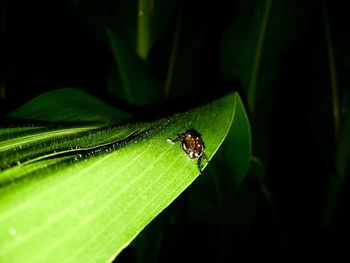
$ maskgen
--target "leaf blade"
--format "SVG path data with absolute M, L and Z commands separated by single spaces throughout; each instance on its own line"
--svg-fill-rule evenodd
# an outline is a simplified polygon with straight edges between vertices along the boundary
M 58 158 L 59 163 L 48 164 L 56 159 L 44 159 L 22 167 L 35 169 L 26 176 L 26 180 L 16 181 L 0 188 L 0 259 L 13 262 L 19 262 L 24 260 L 57 262 L 66 261 L 108 261 L 117 255 L 143 228 L 187 187 L 198 175 L 198 169 L 194 161 L 188 159 L 186 155 L 178 146 L 167 143 L 166 139 L 193 127 L 200 132 L 206 144 L 206 154 L 210 159 L 223 141 L 233 120 L 236 97 L 231 94 L 223 98 L 199 108 L 150 123 L 134 124 L 139 128 L 151 127 L 151 130 L 147 129 L 136 139 L 127 143 L 115 151 L 95 154 L 79 161 L 66 156 Z M 23 169 L 18 169 L 14 172 L 19 172 Z

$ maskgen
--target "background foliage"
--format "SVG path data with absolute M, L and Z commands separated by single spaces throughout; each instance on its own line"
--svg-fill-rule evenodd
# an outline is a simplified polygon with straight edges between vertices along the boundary
M 231 90 L 238 91 L 247 107 L 252 129 L 253 149 L 249 171 L 240 186 L 228 184 L 231 180 L 224 175 L 236 167 L 233 163 L 218 154 L 216 162 L 183 195 L 160 216 L 118 257 L 118 261 L 152 262 L 177 261 L 185 257 L 198 261 L 216 260 L 259 259 L 265 258 L 288 261 L 306 257 L 335 259 L 346 252 L 349 230 L 347 211 L 350 137 L 349 96 L 349 31 L 349 23 L 344 4 L 327 1 L 284 1 L 280 0 L 220 1 L 204 3 L 200 1 L 107 1 L 67 1 L 53 2 L 3 1 L 3 13 L 1 23 L 1 113 L 5 114 L 44 91 L 64 86 L 79 87 L 141 118 L 150 118 L 170 112 L 179 111 L 213 99 Z M 227 142 L 222 150 L 234 148 L 234 144 Z

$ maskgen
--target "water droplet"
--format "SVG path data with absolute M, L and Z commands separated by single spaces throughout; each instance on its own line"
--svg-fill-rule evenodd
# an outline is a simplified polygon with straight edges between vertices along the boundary
M 139 10 L 138 14 L 139 16 L 143 16 L 144 14 L 143 10 Z
M 12 227 L 9 228 L 9 233 L 11 236 L 15 236 L 17 233 L 16 229 Z

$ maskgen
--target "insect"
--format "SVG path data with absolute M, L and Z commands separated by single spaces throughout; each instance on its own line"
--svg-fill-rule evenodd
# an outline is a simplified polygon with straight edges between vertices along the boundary
M 195 130 L 194 129 L 190 129 L 184 133 L 179 134 L 175 139 L 172 139 L 168 138 L 167 140 L 168 142 L 173 144 L 178 141 L 181 141 L 180 148 L 186 153 L 189 158 L 193 160 L 197 160 L 197 165 L 200 173 L 200 175 L 202 171 L 201 168 L 201 163 L 202 159 L 206 160 L 206 162 L 209 162 L 204 153 L 205 148 L 203 139 L 202 139 L 200 134 Z

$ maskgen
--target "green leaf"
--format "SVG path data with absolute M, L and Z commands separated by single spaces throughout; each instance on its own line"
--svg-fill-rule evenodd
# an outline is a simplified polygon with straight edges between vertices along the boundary
M 199 174 L 196 161 L 190 160 L 178 145 L 169 144 L 166 138 L 174 138 L 180 133 L 192 128 L 200 132 L 206 146 L 205 153 L 208 159 L 212 158 L 227 134 L 233 121 L 238 95 L 231 94 L 204 106 L 152 122 L 131 124 L 120 126 L 112 123 L 112 118 L 108 119 L 108 123 L 91 124 L 91 120 L 97 121 L 97 115 L 83 115 L 81 121 L 87 120 L 86 124 L 48 122 L 44 125 L 27 125 L 7 126 L 0 129 L 1 142 L 0 147 L 1 160 L 0 185 L 0 262 L 104 262 L 112 260 L 145 226 L 191 184 Z M 23 119 L 27 110 L 34 117 L 32 110 L 45 102 L 38 98 L 21 109 L 9 115 L 14 118 L 18 115 Z M 81 112 L 76 107 L 68 120 L 78 120 Z M 56 107 L 46 111 L 46 119 L 56 115 Z M 50 98 L 54 106 L 56 98 L 48 93 L 41 98 Z M 87 96 L 80 97 L 88 105 L 90 101 Z M 101 113 L 101 120 L 107 121 L 106 115 Z
M 239 96 L 236 101 L 236 105 L 235 118 L 228 135 L 223 146 L 220 150 L 217 157 L 222 162 L 222 165 L 227 164 L 227 172 L 231 175 L 230 180 L 234 187 L 232 188 L 237 189 L 246 174 L 249 165 L 251 154 L 251 134 L 250 127 L 247 114 L 246 113 L 242 102 Z
M 39 121 L 68 122 L 79 122 L 83 121 L 88 122 L 103 122 L 115 120 L 119 120 L 121 122 L 131 117 L 131 115 L 125 112 L 119 110 L 103 102 L 81 90 L 70 88 L 64 88 L 42 94 L 12 113 L 11 113 L 6 117 L 20 119 L 27 119 Z

